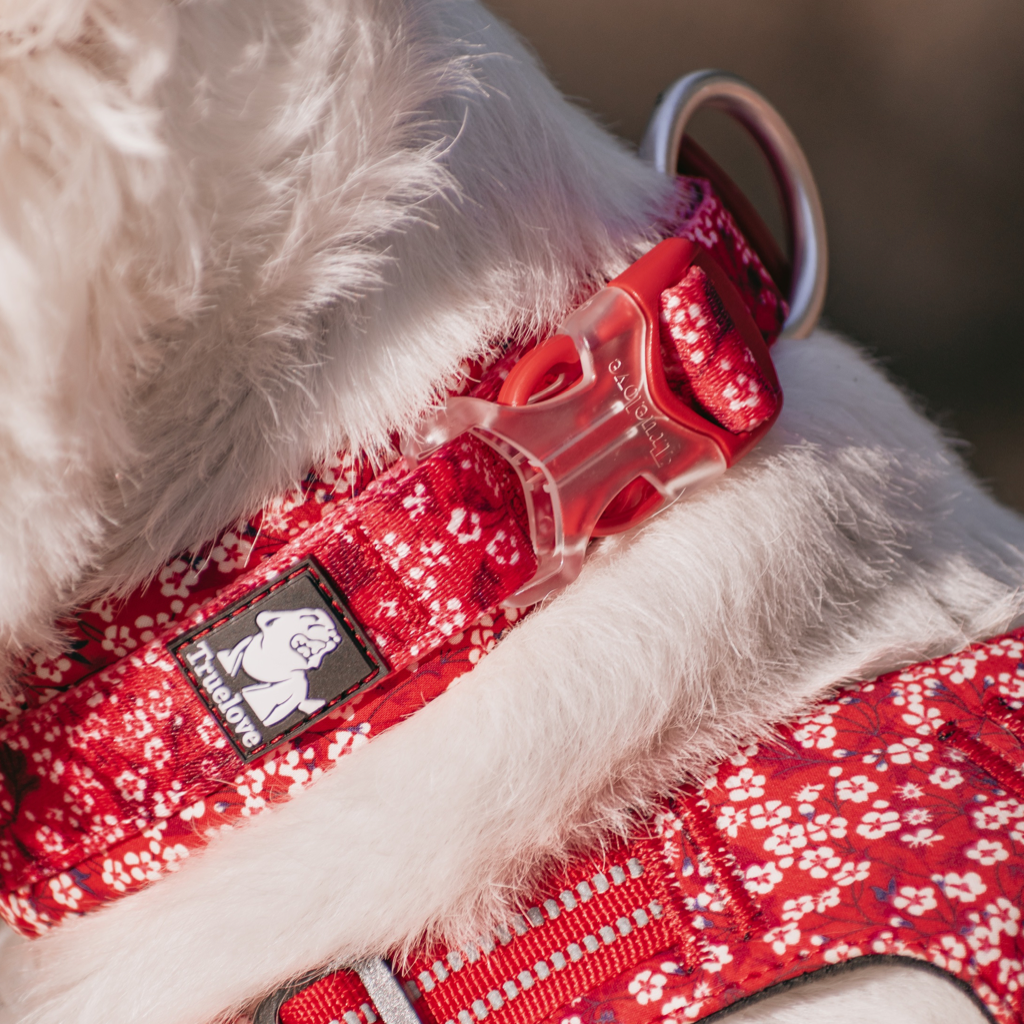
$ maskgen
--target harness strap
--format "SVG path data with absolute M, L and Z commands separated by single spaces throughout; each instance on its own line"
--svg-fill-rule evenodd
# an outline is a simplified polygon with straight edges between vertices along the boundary
M 415 953 L 402 976 L 411 1005 L 424 1024 L 554 1024 L 567 1018 L 586 1024 L 703 1019 L 774 986 L 860 958 L 908 958 L 949 976 L 1001 1024 L 1019 1024 L 1024 1012 L 1024 872 L 1024 632 L 1023 628 L 965 650 L 842 689 L 764 742 L 744 748 L 715 768 L 701 786 L 677 793 L 635 838 L 594 857 L 581 858 L 538 888 L 534 902 L 504 925 L 470 943 Z M 284 1002 L 279 1013 L 280 1024 L 372 1024 L 380 1014 L 353 972 L 339 970 Z
M 206 844 L 211 835 L 294 795 L 367 738 L 433 699 L 492 646 L 505 621 L 497 606 L 532 578 L 537 565 L 518 476 L 505 459 L 475 437 L 462 434 L 409 471 L 396 464 L 355 497 L 293 513 L 290 542 L 242 557 L 222 559 L 207 600 L 186 607 L 184 599 L 203 590 L 200 572 L 181 559 L 160 576 L 160 602 L 144 590 L 116 609 L 103 604 L 94 624 L 86 611 L 80 616 L 83 638 L 68 657 L 49 662 L 35 658 L 25 683 L 38 706 L 25 706 L 0 732 L 0 915 L 24 934 L 39 934 L 67 916 L 90 910 L 157 880 Z M 676 393 L 706 417 L 741 430 L 776 414 L 780 397 L 758 378 L 712 285 L 700 278 L 662 292 L 662 351 L 677 356 Z M 677 234 L 706 250 L 734 287 L 760 334 L 771 344 L 785 319 L 786 307 L 771 279 L 706 181 L 681 178 L 674 212 Z M 288 587 L 305 588 L 303 632 L 267 654 L 278 598 Z M 513 348 L 493 365 L 472 394 L 491 401 L 523 348 Z M 321 693 L 315 667 L 339 650 L 349 659 L 343 684 Z M 257 651 L 266 663 L 292 660 L 292 668 L 259 674 Z M 712 408 L 712 392 L 732 385 L 736 392 Z M 301 653 L 306 669 L 293 667 Z
M 610 850 L 604 858 L 582 860 L 544 888 L 545 896 L 493 933 L 454 949 L 438 949 L 415 958 L 409 966 L 405 988 L 419 1017 L 427 1024 L 470 1024 L 490 1018 L 497 1024 L 535 1024 L 585 990 L 600 985 L 645 958 L 677 944 L 678 937 L 689 932 L 678 918 L 677 901 L 670 895 L 664 860 L 652 840 L 642 840 Z M 320 980 L 285 1003 L 278 1014 L 282 1024 L 327 1024 L 336 1020 L 351 1024 L 374 1024 L 370 1017 L 379 1015 L 354 972 L 342 971 Z M 694 966 L 700 954 L 693 949 Z

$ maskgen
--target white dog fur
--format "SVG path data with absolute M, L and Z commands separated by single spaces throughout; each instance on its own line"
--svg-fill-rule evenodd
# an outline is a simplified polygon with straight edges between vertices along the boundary
M 669 186 L 558 95 L 517 41 L 472 0 L 0 0 L 0 638 L 7 657 L 56 641 L 53 618 L 97 592 L 130 590 L 178 550 L 203 543 L 344 444 L 381 456 L 392 431 L 407 429 L 469 358 L 507 337 L 553 324 L 580 298 L 660 237 Z M 998 633 L 1024 612 L 1024 522 L 982 493 L 938 434 L 881 374 L 844 342 L 823 333 L 775 349 L 787 406 L 766 442 L 719 482 L 594 554 L 577 583 L 517 627 L 479 667 L 442 697 L 353 756 L 297 799 L 226 835 L 162 883 L 30 943 L 8 935 L 0 947 L 0 1023 L 19 1024 L 206 1024 L 316 965 L 407 948 L 425 933 L 462 937 L 503 916 L 548 860 L 626 829 L 655 797 L 846 679 L 864 677 Z M 741 1010 L 743 1024 L 875 1019 L 884 1024 L 953 1024 L 982 1016 L 951 984 L 919 971 L 874 968 L 816 982 Z

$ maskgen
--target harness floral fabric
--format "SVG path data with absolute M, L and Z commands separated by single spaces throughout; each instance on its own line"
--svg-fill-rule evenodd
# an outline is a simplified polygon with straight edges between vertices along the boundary
M 652 822 L 699 956 L 683 955 L 687 943 L 654 955 L 550 1017 L 549 1024 L 645 1024 L 660 1020 L 681 1023 L 701 1019 L 747 996 L 815 970 L 872 957 L 908 957 L 942 971 L 970 990 L 1000 1024 L 1017 1024 L 1024 1014 L 1024 774 L 1024 629 L 961 653 L 844 688 L 768 742 L 745 748 L 720 765 L 697 793 L 681 796 Z M 710 849 L 698 839 L 700 821 L 712 826 L 727 853 Z M 720 883 L 729 876 L 742 882 L 746 895 L 737 902 Z

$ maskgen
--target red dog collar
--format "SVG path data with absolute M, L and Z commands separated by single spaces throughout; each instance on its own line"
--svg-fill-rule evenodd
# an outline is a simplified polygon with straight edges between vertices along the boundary
M 0 728 L 0 883 L 0 913 L 28 934 L 149 883 L 207 841 L 194 817 L 248 815 L 286 796 L 330 765 L 365 734 L 352 706 L 371 714 L 378 695 L 406 685 L 420 706 L 472 661 L 437 672 L 438 653 L 484 619 L 493 624 L 500 604 L 522 605 L 565 583 L 577 572 L 590 535 L 626 528 L 700 481 L 721 472 L 760 438 L 778 414 L 781 396 L 767 351 L 786 314 L 777 288 L 706 182 L 689 178 L 682 185 L 679 237 L 664 241 L 569 318 L 562 332 L 516 361 L 512 355 L 496 364 L 471 396 L 453 399 L 424 435 L 444 442 L 412 469 L 397 464 L 353 500 L 336 503 L 314 524 L 246 572 L 240 565 L 204 604 L 178 616 L 148 606 L 147 621 L 172 619 L 166 629 L 116 661 L 104 649 L 92 675 Z M 133 633 L 115 622 L 100 647 Z M 142 622 L 131 601 L 119 621 Z
M 142 590 L 119 608 L 102 601 L 79 613 L 69 654 L 50 661 L 36 657 L 23 677 L 27 699 L 0 731 L 0 914 L 28 935 L 149 884 L 205 845 L 208 836 L 289 797 L 375 732 L 407 716 L 475 664 L 516 612 L 575 577 L 590 538 L 627 528 L 730 465 L 762 437 L 778 414 L 781 398 L 767 348 L 783 327 L 794 336 L 808 333 L 821 306 L 825 266 L 820 208 L 806 162 L 781 119 L 754 91 L 722 73 L 698 73 L 671 89 L 644 145 L 654 160 L 698 176 L 680 180 L 675 233 L 575 312 L 556 335 L 537 347 L 508 351 L 465 396 L 455 397 L 408 445 L 411 458 L 371 483 L 343 461 L 352 498 L 338 501 L 338 475 L 310 484 L 306 495 L 220 537 L 206 558 L 177 558 L 160 573 L 159 589 Z M 704 101 L 724 106 L 751 128 L 775 169 L 793 223 L 792 311 L 788 318 L 779 291 L 791 285 L 784 261 L 748 203 L 706 155 L 680 137 L 686 117 Z
M 690 238 L 672 238 L 661 243 L 576 311 L 555 335 L 526 355 L 509 375 L 496 403 L 470 397 L 452 397 L 443 411 L 424 426 L 412 450 L 418 455 L 469 431 L 506 457 L 517 473 L 525 500 L 537 570 L 532 579 L 507 600 L 528 607 L 578 576 L 591 537 L 629 528 L 729 467 L 759 441 L 781 411 L 781 393 L 764 339 L 733 281 L 705 247 Z

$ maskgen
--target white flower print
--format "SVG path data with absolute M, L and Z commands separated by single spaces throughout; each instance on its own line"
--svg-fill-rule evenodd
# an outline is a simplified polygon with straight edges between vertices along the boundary
M 880 954 L 888 954 L 905 955 L 908 947 L 904 941 L 895 937 L 893 932 L 888 931 L 880 933 L 877 938 L 873 940 L 871 948 L 873 952 Z
M 817 913 L 821 914 L 826 910 L 839 905 L 841 901 L 840 891 L 836 886 L 819 893 L 816 899 L 816 903 L 815 908 Z
M 879 785 L 871 780 L 865 775 L 857 775 L 847 779 L 839 779 L 836 784 L 836 795 L 839 800 L 860 803 L 866 802 L 871 794 L 878 791 Z
M 906 765 L 913 761 L 922 762 L 929 760 L 931 752 L 934 750 L 934 746 L 914 737 L 907 737 L 900 743 L 891 744 L 885 749 L 892 764 Z
M 871 862 L 866 860 L 858 862 L 846 861 L 833 876 L 833 880 L 840 886 L 849 886 L 855 882 L 865 880 L 870 875 Z
M 204 801 L 201 800 L 193 804 L 182 809 L 179 813 L 179 817 L 184 821 L 188 821 L 200 818 L 205 814 L 206 810 Z
M 798 862 L 798 867 L 802 870 L 808 871 L 812 878 L 821 879 L 828 877 L 829 872 L 839 867 L 842 863 L 842 858 L 836 855 L 834 850 L 826 845 L 813 850 L 805 851 Z
M 924 808 L 913 808 L 904 812 L 902 818 L 905 823 L 911 825 L 921 825 L 929 823 L 932 819 L 932 813 L 928 810 Z
M 920 800 L 924 794 L 924 791 L 921 786 L 913 783 L 907 783 L 895 789 L 896 794 L 907 800 Z
M 926 736 L 938 730 L 944 723 L 938 708 L 932 707 L 926 708 L 920 699 L 911 703 L 907 712 L 901 716 L 904 723 L 913 728 L 917 735 Z
M 682 901 L 687 910 L 698 912 L 698 918 L 703 919 L 704 913 L 708 911 L 718 913 L 725 909 L 725 905 L 722 901 L 714 883 L 708 883 L 703 892 L 699 892 L 696 896 L 685 896 Z M 698 923 L 697 927 L 705 927 Z
M 940 675 L 947 676 L 950 682 L 958 684 L 975 678 L 978 662 L 987 660 L 987 654 L 982 648 L 967 656 L 955 656 L 942 660 L 938 671 Z
M 824 959 L 828 962 L 834 964 L 861 956 L 863 951 L 857 946 L 852 946 L 845 942 L 840 943 L 824 952 Z
M 971 812 L 972 819 L 976 828 L 984 830 L 994 830 L 1006 825 L 1011 821 L 1024 817 L 1024 805 L 1011 798 L 988 803 Z
M 929 781 L 943 789 L 952 789 L 959 785 L 964 781 L 964 777 L 960 771 L 956 769 L 943 766 L 938 766 L 929 774 Z
M 660 1000 L 663 994 L 663 987 L 667 982 L 666 975 L 649 970 L 645 970 L 638 973 L 628 985 L 628 993 L 634 996 L 639 1005 L 646 1005 L 650 1002 Z
M 751 806 L 749 813 L 751 826 L 756 829 L 762 829 L 776 826 L 792 816 L 792 810 L 790 806 L 781 804 L 780 800 L 771 800 L 762 805 L 758 804 Z
M 682 819 L 670 811 L 659 812 L 655 817 L 654 822 L 656 833 L 660 838 L 673 840 L 681 833 L 682 827 Z
M 115 624 L 107 627 L 104 632 L 104 637 L 101 643 L 102 649 L 113 653 L 117 657 L 124 657 L 128 651 L 138 646 L 137 642 L 131 635 L 129 628 L 123 625 L 119 627 Z
M 105 597 L 94 602 L 89 607 L 89 611 L 99 616 L 102 621 L 108 623 L 112 622 L 115 612 L 120 609 L 120 603 L 114 600 Z
M 814 908 L 815 904 L 814 897 L 807 895 L 801 895 L 801 896 L 787 900 L 783 903 L 783 910 L 781 917 L 783 921 L 799 921 L 805 914 L 810 913 Z
M 821 714 L 801 720 L 802 726 L 793 732 L 793 738 L 806 749 L 812 748 L 822 750 L 833 748 L 837 729 L 832 725 L 833 715 L 827 712 L 838 710 L 835 706 L 828 708 Z
M 812 842 L 822 842 L 829 838 L 837 839 L 846 837 L 848 822 L 845 818 L 824 813 L 816 816 L 806 826 L 808 837 Z
M 857 834 L 871 840 L 879 839 L 887 833 L 901 828 L 899 812 L 889 810 L 887 811 L 869 811 L 863 817 L 856 830 Z
M 944 969 L 953 973 L 959 972 L 963 967 L 963 961 L 967 954 L 967 946 L 953 935 L 942 935 L 938 949 L 932 947 L 929 951 L 929 958 L 931 962 Z
M 885 751 L 882 747 L 877 747 L 861 757 L 861 762 L 867 765 L 873 765 L 876 771 L 880 772 L 884 772 L 888 771 L 888 763 L 885 757 Z
M 157 631 L 161 629 L 169 623 L 170 617 L 168 613 L 164 612 L 159 612 L 154 620 L 152 616 L 144 615 L 140 616 L 136 619 L 134 624 L 136 628 L 140 630 L 140 640 L 144 643 L 148 643 L 155 638 Z
M 938 904 L 935 898 L 935 889 L 931 886 L 918 889 L 911 886 L 904 886 L 899 889 L 899 893 L 891 899 L 895 907 L 913 916 L 920 917 L 928 911 L 936 908 Z
M 101 875 L 103 882 L 118 892 L 125 892 L 132 879 L 130 874 L 126 871 L 122 862 L 118 860 L 105 859 L 102 864 L 102 871 Z
M 218 571 L 223 574 L 228 574 L 234 571 L 245 567 L 251 554 L 255 541 L 240 536 L 233 531 L 227 531 L 211 551 L 209 556 L 211 561 L 216 564 Z
M 946 838 L 942 835 L 936 834 L 933 829 L 927 828 L 921 828 L 913 833 L 905 833 L 900 836 L 901 841 L 908 844 L 912 848 L 916 848 L 927 847 Z
M 48 883 L 52 898 L 59 904 L 65 906 L 72 911 L 77 911 L 84 893 L 74 882 L 73 878 L 68 873 L 62 873 L 55 878 L 51 878 Z
M 663 1024 L 678 1024 L 677 1011 L 683 1010 L 683 1017 L 688 1020 L 692 1020 L 702 1015 L 703 1004 L 712 991 L 707 983 L 699 983 L 693 988 L 692 999 L 681 994 L 674 997 L 662 1005 L 661 1010 L 663 1018 Z
M 776 884 L 782 881 L 783 873 L 778 870 L 774 861 L 770 861 L 762 865 L 750 865 L 745 872 L 744 885 L 750 892 L 759 895 L 765 895 L 773 890 Z
M 189 563 L 179 558 L 164 566 L 158 574 L 161 595 L 166 597 L 175 596 L 183 598 L 188 597 L 192 589 L 198 581 L 199 574 L 191 567 Z
M 987 891 L 987 886 L 976 872 L 968 872 L 962 876 L 954 872 L 948 872 L 944 875 L 938 874 L 932 875 L 932 881 L 938 884 L 948 898 L 953 899 L 958 899 L 962 902 L 975 902 L 978 896 Z
M 840 903 L 840 893 L 838 887 L 833 887 L 814 896 L 806 894 L 786 901 L 783 906 L 782 920 L 795 922 L 801 919 L 804 915 L 816 911 L 819 915 Z
M 1024 984 L 1024 974 L 1022 970 L 1024 966 L 1020 960 L 1009 958 L 1000 958 L 1000 969 L 998 978 L 1001 985 L 1005 985 L 1010 992 L 1017 992 Z
M 765 775 L 755 775 L 753 769 L 744 766 L 736 775 L 731 776 L 725 780 L 724 785 L 729 792 L 729 799 L 738 802 L 764 796 Z
M 793 854 L 796 850 L 801 849 L 807 845 L 807 839 L 803 824 L 784 824 L 777 825 L 772 831 L 772 834 L 764 842 L 763 846 L 766 851 L 773 853 L 778 857 L 785 858 Z
M 497 643 L 493 628 L 488 628 L 493 622 L 487 623 L 489 618 L 485 616 L 478 628 L 472 630 L 470 634 L 471 647 L 468 653 L 468 659 L 471 664 L 477 664 L 484 656 L 492 651 Z
M 892 701 L 895 706 L 906 706 L 923 705 L 925 698 L 932 698 L 941 685 L 940 681 L 933 677 L 928 677 L 920 682 L 905 683 L 906 679 L 913 678 L 905 674 L 900 677 L 900 682 L 896 685 Z
M 725 965 L 733 961 L 733 957 L 727 945 L 722 944 L 720 945 L 709 945 L 707 948 L 707 955 L 706 959 L 702 961 L 701 965 L 704 970 L 710 973 L 716 973 L 722 970 Z
M 57 685 L 61 683 L 64 675 L 72 666 L 71 660 L 63 656 L 50 659 L 42 652 L 36 652 L 31 655 L 32 673 L 36 678 Z M 10 712 L 15 712 L 15 706 L 8 707 L 5 702 L 4 706 L 0 707 L 0 721 L 6 721 Z
M 976 843 L 965 848 L 965 857 L 976 861 L 983 866 L 990 866 L 998 862 L 1008 859 L 1009 854 L 1000 840 L 979 839 Z
M 766 933 L 763 937 L 764 942 L 771 945 L 772 949 L 779 955 L 785 953 L 787 947 L 795 945 L 799 942 L 801 932 L 792 922 L 778 926 Z
M 732 754 L 727 760 L 736 767 L 741 767 L 748 763 L 749 759 L 757 755 L 759 746 L 755 743 L 745 747 L 741 748 Z
M 824 788 L 824 783 L 819 784 L 810 784 L 806 785 L 791 797 L 797 802 L 803 804 L 813 804 L 817 799 Z
M 968 920 L 974 926 L 966 936 L 966 941 L 974 952 L 974 956 L 979 966 L 985 966 L 1001 958 L 1001 935 L 1012 937 L 1018 935 L 1021 911 L 1010 903 L 1005 897 L 1000 897 L 993 903 L 988 903 L 982 913 L 974 911 L 967 915 Z
M 732 838 L 736 838 L 739 828 L 747 821 L 747 811 L 741 808 L 737 809 L 729 805 L 724 805 L 719 808 L 716 824 L 718 830 L 724 832 Z

